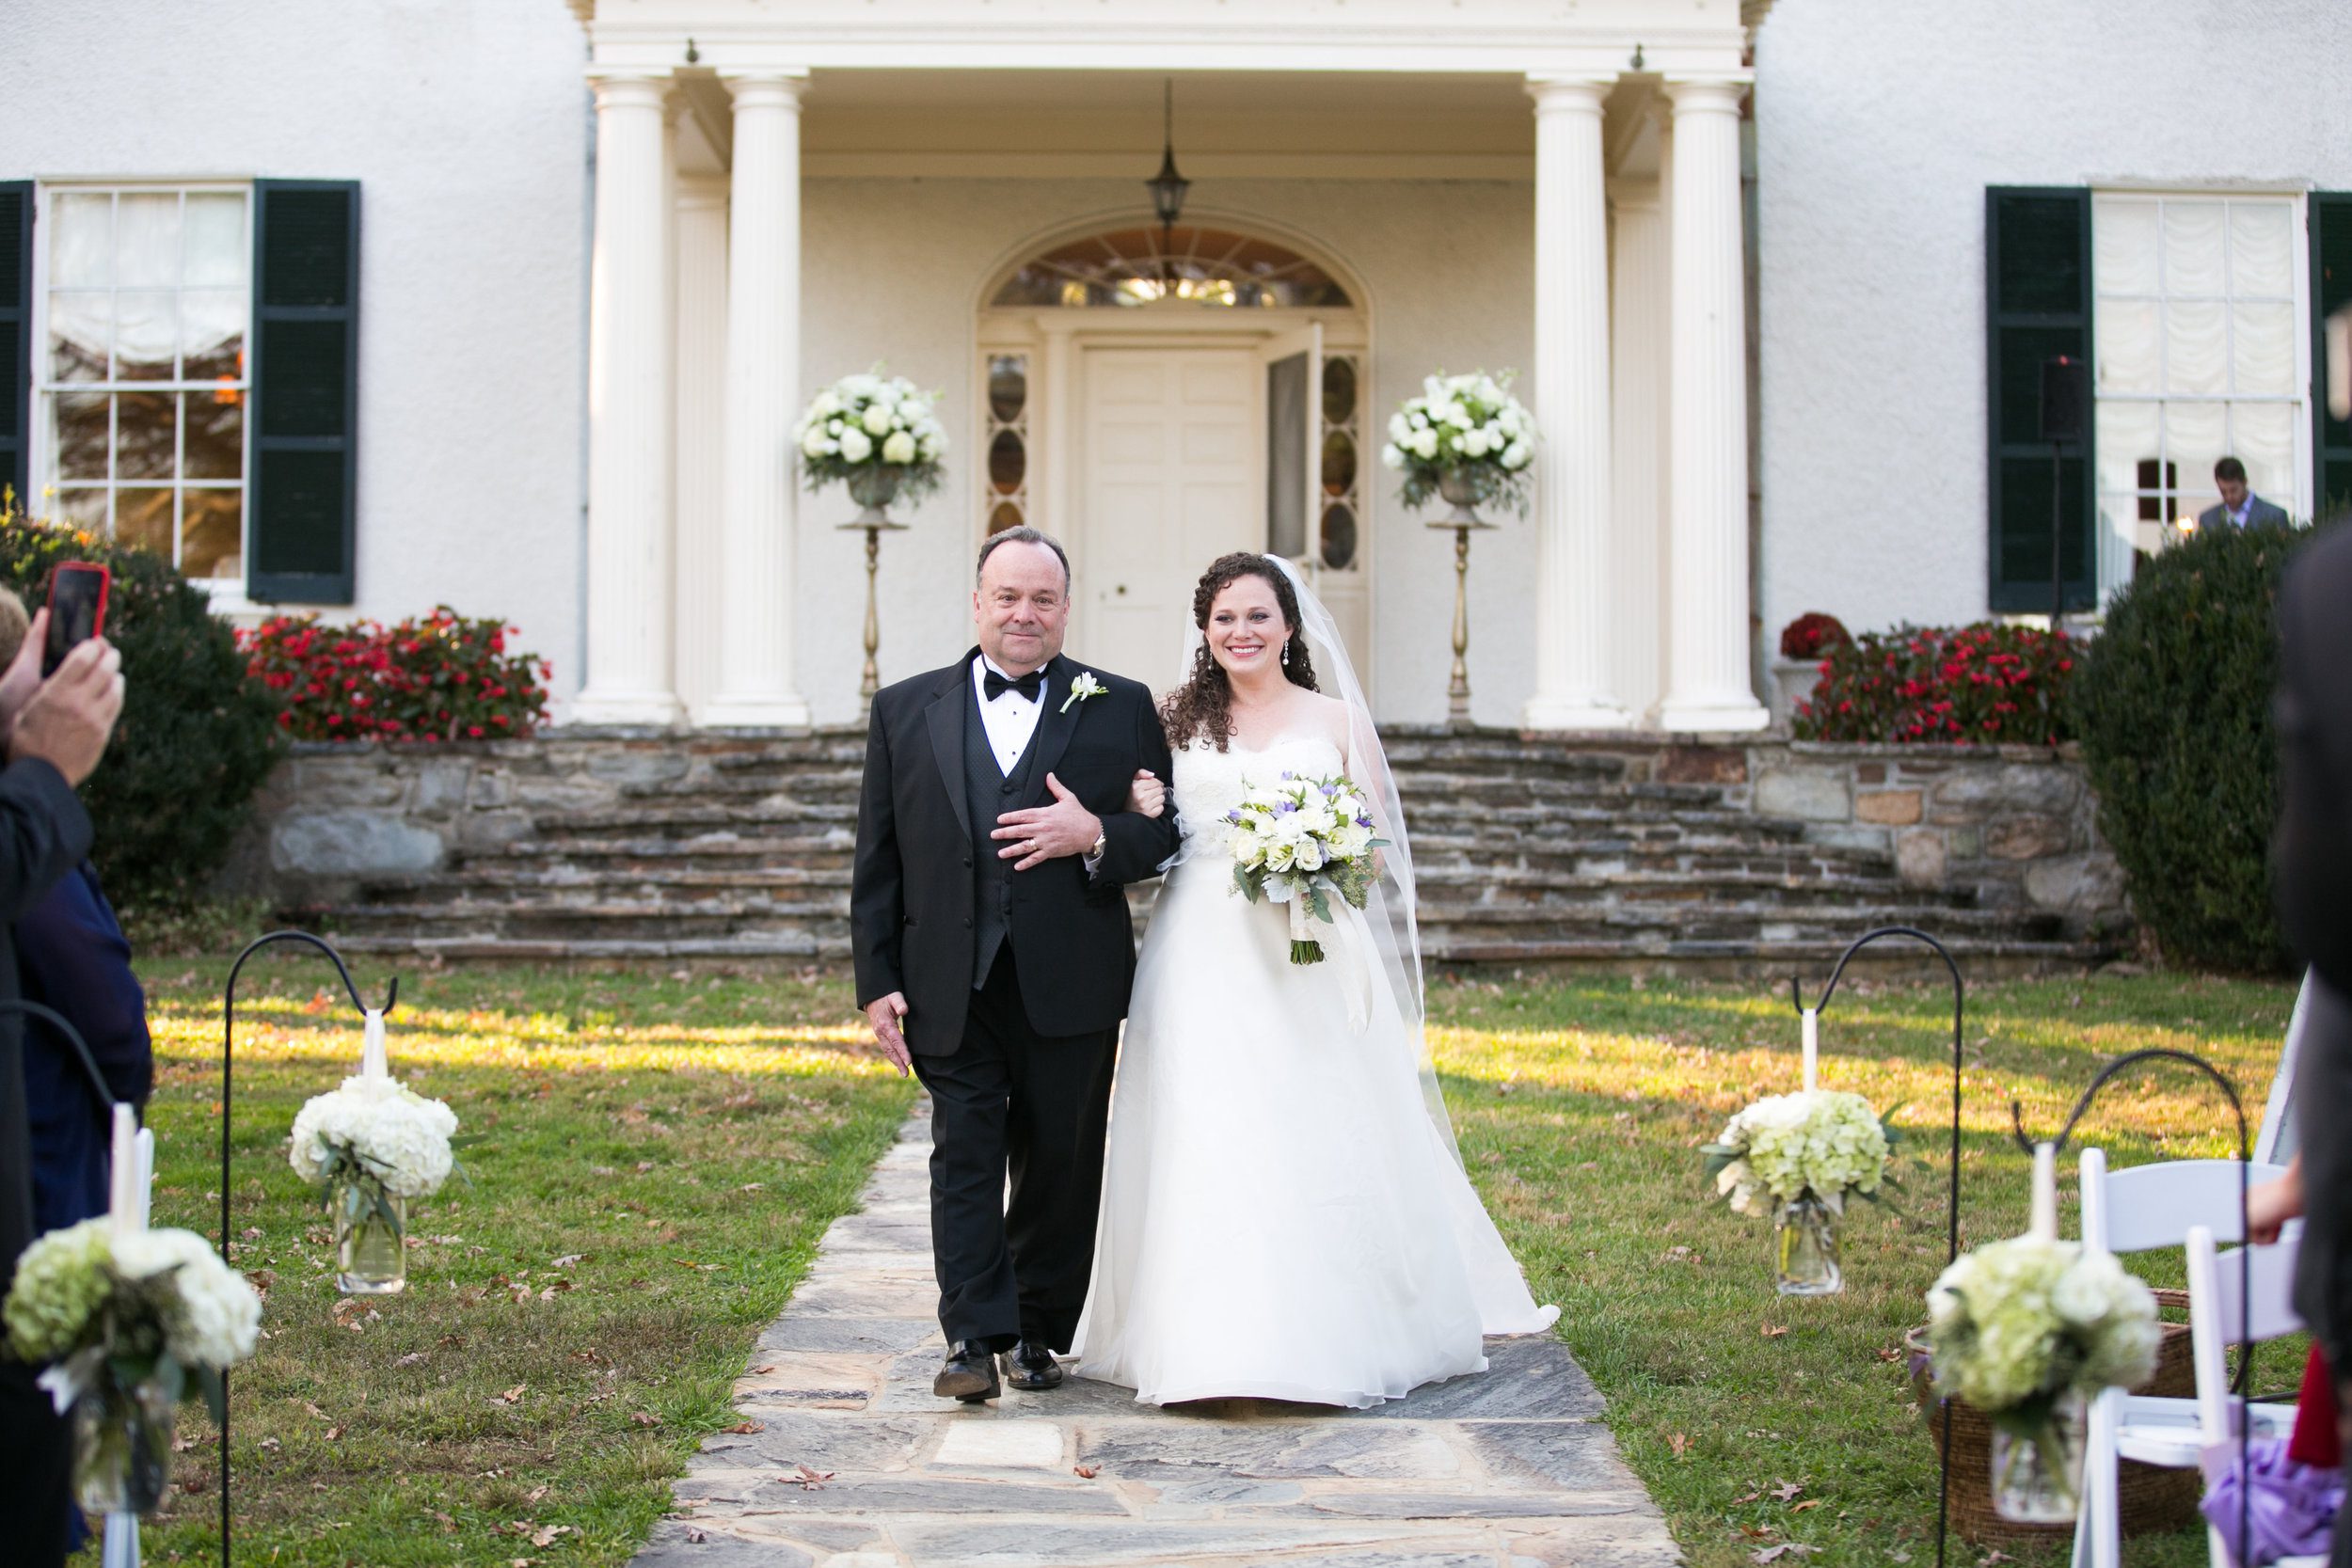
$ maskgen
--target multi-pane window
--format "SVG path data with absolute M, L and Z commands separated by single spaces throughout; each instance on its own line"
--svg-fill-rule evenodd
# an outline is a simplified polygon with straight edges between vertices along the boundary
M 2296 295 L 2297 207 L 2291 197 L 2097 193 L 2092 199 L 2097 484 L 2104 530 L 2125 563 L 2134 545 L 2146 549 L 2162 531 L 2217 503 L 2214 465 L 2226 454 L 2242 460 L 2255 493 L 2297 513 L 2298 434 L 2309 424 L 2297 356 L 2302 328 Z
M 245 508 L 248 325 L 251 308 L 249 197 L 244 188 L 52 187 L 46 208 L 45 341 L 38 364 L 45 425 L 46 475 L 60 520 L 154 550 L 192 578 L 235 577 L 240 570 Z
M 987 482 L 982 490 L 983 526 L 989 535 L 1025 525 L 1028 518 L 1029 398 L 1028 356 L 1015 352 L 990 355 L 985 401 L 988 435 L 985 444 Z
M 1352 355 L 1329 355 L 1323 360 L 1320 408 L 1322 437 L 1320 445 L 1320 562 L 1325 568 L 1336 571 L 1352 570 L 1357 564 L 1359 546 L 1359 378 L 1357 358 Z
M 998 307 L 1132 308 L 1170 302 L 1214 308 L 1350 308 L 1347 291 L 1316 262 L 1269 240 L 1225 230 L 1181 225 L 1166 230 L 1143 226 L 1098 233 L 1061 245 L 1027 261 L 1001 287 L 992 302 Z

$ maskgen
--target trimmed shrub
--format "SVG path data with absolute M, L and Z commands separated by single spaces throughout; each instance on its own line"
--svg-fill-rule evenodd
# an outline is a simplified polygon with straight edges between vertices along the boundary
M 2277 676 L 2276 595 L 2283 567 L 2307 532 L 2223 529 L 2201 531 L 2141 563 L 2135 580 L 2115 598 L 2089 652 L 2074 698 L 2090 778 L 2098 798 L 2098 825 L 2125 872 L 2135 910 L 2171 962 L 2233 971 L 2275 971 L 2286 958 L 2271 899 L 2269 855 L 2278 784 L 2270 705 Z
M 1849 644 L 1852 640 L 1847 628 L 1835 617 L 1824 612 L 1807 612 L 1792 620 L 1783 630 L 1779 643 L 1781 657 L 1794 660 L 1820 658 L 1835 648 Z
M 247 676 L 230 625 L 211 615 L 207 598 L 158 556 L 81 531 L 35 522 L 12 510 L 0 515 L 0 578 L 36 612 L 45 601 L 51 567 L 67 559 L 103 562 L 113 572 L 104 635 L 120 650 L 126 683 L 125 707 L 105 756 L 80 792 L 96 828 L 92 858 L 114 902 L 125 908 L 183 910 L 200 899 L 282 748 L 275 701 Z
M 444 605 L 421 620 L 408 619 L 389 629 L 372 621 L 342 626 L 322 626 L 315 615 L 276 617 L 238 636 L 254 677 L 284 705 L 277 721 L 295 739 L 421 741 L 516 737 L 533 733 L 547 719 L 547 661 L 507 646 L 514 628 L 494 618 L 465 619 Z
M 1822 680 L 1812 695 L 1795 705 L 1792 731 L 1797 739 L 1856 743 L 1977 745 L 2006 744 L 2056 745 L 2073 736 L 2065 697 L 2079 644 L 2063 633 L 1982 622 L 1959 628 L 1898 628 L 1834 646 L 1822 662 Z

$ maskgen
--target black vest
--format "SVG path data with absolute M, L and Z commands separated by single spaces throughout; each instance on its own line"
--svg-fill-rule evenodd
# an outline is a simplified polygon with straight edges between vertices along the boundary
M 967 677 L 964 765 L 966 796 L 973 838 L 975 962 L 973 987 L 977 991 L 985 983 L 1000 945 L 1009 939 L 1009 906 L 1014 862 L 998 857 L 1009 842 L 992 839 L 998 815 L 1014 809 L 1026 793 L 1042 728 L 1042 712 L 1027 745 L 1009 777 L 1000 768 L 984 722 L 977 691 Z

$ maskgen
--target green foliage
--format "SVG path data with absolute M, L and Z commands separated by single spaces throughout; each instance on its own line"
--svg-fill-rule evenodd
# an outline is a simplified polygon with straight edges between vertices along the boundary
M 183 908 L 199 898 L 249 813 L 251 798 L 271 771 L 281 748 L 273 698 L 247 676 L 230 626 L 212 615 L 205 596 L 155 554 L 71 529 L 35 522 L 11 507 L 0 513 L 0 583 L 12 588 L 35 612 L 45 602 L 51 568 L 61 560 L 84 560 L 106 564 L 113 572 L 104 634 L 120 650 L 127 689 L 122 715 L 104 758 L 80 792 L 97 829 L 92 859 L 117 906 Z
M 2174 962 L 2237 972 L 2277 970 L 2286 958 L 2272 905 L 2268 858 L 2277 794 L 2276 746 L 2269 710 L 2277 674 L 2276 596 L 2284 565 L 2307 534 L 2270 530 L 2204 531 L 2147 561 L 2109 609 L 2104 631 L 2090 647 L 2075 694 L 2077 723 L 2099 807 L 2099 826 L 2126 873 L 2135 910 Z

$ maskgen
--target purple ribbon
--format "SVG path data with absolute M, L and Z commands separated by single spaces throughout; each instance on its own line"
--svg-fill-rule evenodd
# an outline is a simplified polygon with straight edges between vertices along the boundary
M 2333 1523 L 2345 1497 L 2344 1473 L 2306 1465 L 2289 1458 L 2285 1439 L 2254 1437 L 2249 1440 L 2249 1466 L 2251 1476 L 2246 1517 L 2250 1543 L 2237 1540 L 2241 1517 L 2238 1447 L 2234 1440 L 2206 1448 L 2200 1460 L 2207 1486 L 2200 1508 L 2209 1523 L 2218 1530 L 2237 1563 L 2255 1568 L 2284 1557 L 2328 1554 Z

